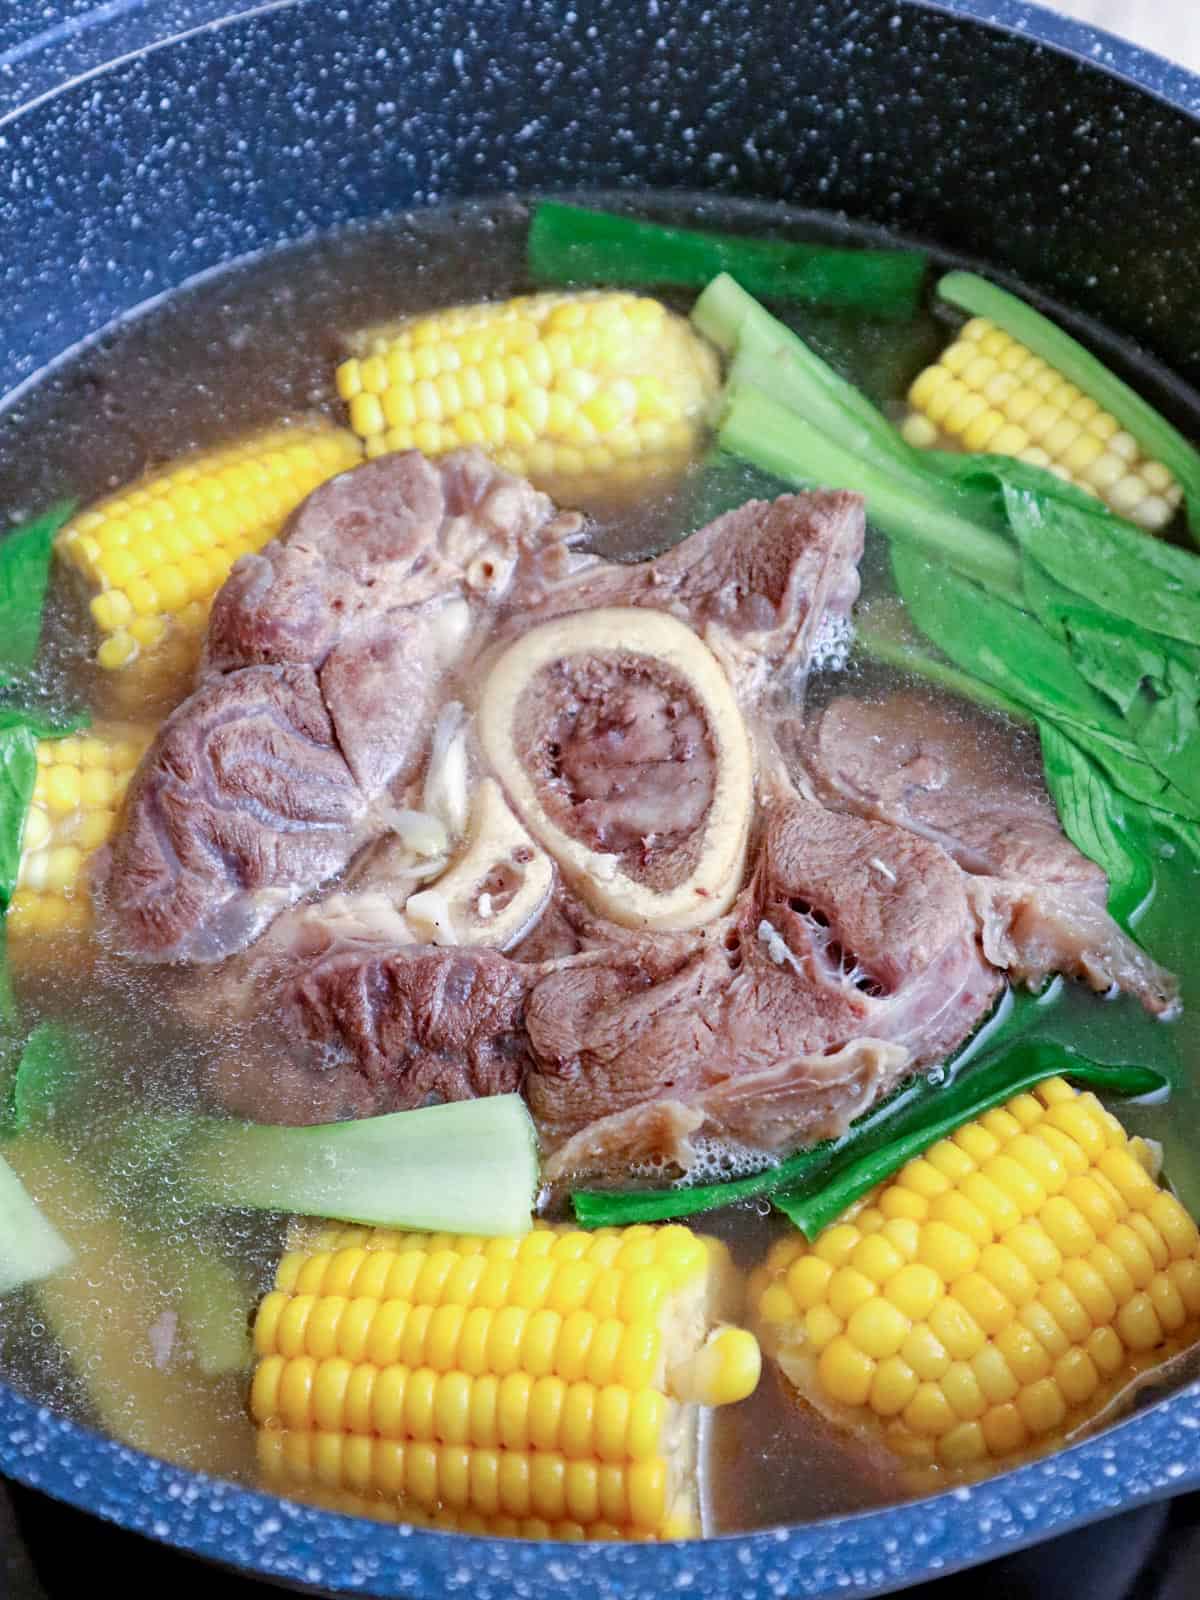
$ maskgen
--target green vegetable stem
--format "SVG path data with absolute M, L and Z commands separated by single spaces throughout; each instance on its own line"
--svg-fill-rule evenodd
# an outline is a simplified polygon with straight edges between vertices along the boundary
M 534 278 L 549 283 L 662 285 L 701 287 L 721 271 L 731 273 L 750 293 L 835 309 L 851 309 L 880 317 L 906 319 L 915 313 L 927 264 L 925 253 L 912 250 L 843 248 L 779 241 L 658 224 L 617 214 L 545 200 L 535 206 L 528 233 L 528 262 Z

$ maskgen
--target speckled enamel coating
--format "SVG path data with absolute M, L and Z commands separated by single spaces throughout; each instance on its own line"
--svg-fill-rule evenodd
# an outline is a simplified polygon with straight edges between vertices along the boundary
M 1200 377 L 1200 259 L 1200 80 L 1144 53 L 1017 0 L 817 0 L 596 0 L 537 5 L 533 0 L 285 0 L 256 7 L 224 1 L 32 0 L 0 33 L 0 395 L 120 313 L 231 257 L 349 219 L 500 189 L 651 184 L 764 196 L 838 209 L 1000 264 L 1131 336 L 1193 383 Z M 654 1600 L 687 1593 L 719 1600 L 874 1595 L 1005 1552 L 1112 1512 L 1200 1484 L 1200 1388 L 1186 1389 L 1095 1439 L 984 1484 L 893 1509 L 699 1545 L 551 1547 L 388 1528 L 305 1509 L 165 1465 L 101 1439 L 0 1385 L 0 1471 L 126 1527 L 217 1562 L 336 1594 L 440 1597 L 468 1591 L 473 1600 Z

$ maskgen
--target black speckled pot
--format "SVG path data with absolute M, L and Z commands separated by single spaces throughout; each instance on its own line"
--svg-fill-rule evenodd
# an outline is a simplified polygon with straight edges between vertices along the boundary
M 354 218 L 450 198 L 514 189 L 644 186 L 708 189 L 836 209 L 995 263 L 1127 335 L 1194 385 L 1200 372 L 1200 79 L 1016 0 L 814 0 L 577 0 L 575 8 L 523 0 L 271 0 L 256 7 L 227 0 L 61 0 L 59 26 L 44 34 L 44 6 L 0 5 L 0 394 L 9 393 L 117 314 L 237 254 Z M 443 1596 L 656 1600 L 673 1591 L 709 1597 L 875 1595 L 1200 1482 L 1200 1390 L 1186 1390 L 1082 1446 L 989 1482 L 900 1508 L 695 1546 L 554 1547 L 391 1529 L 300 1508 L 157 1463 L 98 1438 L 0 1387 L 0 1470 L 126 1527 L 249 1572 L 341 1594 Z

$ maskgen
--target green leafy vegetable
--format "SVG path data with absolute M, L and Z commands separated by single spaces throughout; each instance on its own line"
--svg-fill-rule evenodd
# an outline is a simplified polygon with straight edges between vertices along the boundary
M 1095 506 L 1085 507 L 1058 494 L 1039 493 L 1006 481 L 1005 500 L 1009 524 L 1018 541 L 1052 577 L 1102 611 L 1187 644 L 1200 645 L 1200 556 L 1149 536 L 1134 525 Z
M 441 1105 L 360 1120 L 305 1127 L 264 1126 L 198 1118 L 191 1126 L 194 1136 L 185 1155 L 182 1176 L 194 1200 L 205 1204 L 317 1215 L 382 1226 L 490 1235 L 527 1233 L 539 1179 L 536 1133 L 522 1097 L 511 1094 Z
M 1017 702 L 983 681 L 964 672 L 923 648 L 908 626 L 904 610 L 897 602 L 886 597 L 873 600 L 860 608 L 855 614 L 855 640 L 857 649 L 869 658 L 910 673 L 988 709 L 1000 712 L 1020 721 L 1031 721 L 1030 714 Z
M 1113 416 L 1135 437 L 1144 452 L 1168 466 L 1185 490 L 1192 532 L 1200 532 L 1200 454 L 1162 415 L 1068 333 L 1013 294 L 971 273 L 951 272 L 938 283 L 938 296 L 972 315 L 984 317 L 1034 352 Z
M 1127 930 L 1148 899 L 1154 884 L 1152 853 L 1145 842 L 1136 803 L 1116 790 L 1103 776 L 1085 752 L 1050 721 L 1038 723 L 1046 781 L 1065 833 L 1083 854 L 1103 868 L 1109 879 L 1108 909 L 1113 917 Z
M 1047 633 L 1034 617 L 989 593 L 958 572 L 934 565 L 905 543 L 892 544 L 892 567 L 897 589 L 914 624 L 956 664 L 1038 715 L 1047 715 L 1103 735 L 1137 753 L 1119 713 L 1080 673 L 1066 648 Z
M 53 1118 L 79 1068 L 78 1043 L 73 1031 L 61 1024 L 46 1022 L 35 1027 L 24 1044 L 11 1085 L 8 1105 L 0 1122 L 0 1137 L 13 1137 L 32 1131 L 44 1131 Z
M 15 891 L 19 870 L 23 833 L 37 774 L 37 733 L 25 722 L 12 721 L 6 726 L 0 725 L 0 908 L 6 909 Z
M 10 1293 L 26 1284 L 44 1279 L 68 1266 L 74 1258 L 71 1247 L 43 1213 L 14 1170 L 4 1159 L 0 1157 L 0 1295 Z
M 73 505 L 63 504 L 53 508 L 41 517 L 20 527 L 0 540 L 0 683 L 9 682 L 15 673 L 26 671 L 34 664 L 40 641 L 43 611 L 55 536 L 71 514 Z
M 1152 1069 L 1139 1066 L 1105 1066 L 1065 1052 L 1061 1045 L 1031 1039 L 1012 1048 L 1003 1058 L 967 1074 L 948 1091 L 932 1116 L 924 1105 L 919 1115 L 897 1122 L 887 1143 L 840 1164 L 832 1176 L 823 1176 L 819 1186 L 790 1187 L 773 1195 L 773 1203 L 811 1240 L 856 1201 L 914 1157 L 967 1122 L 1049 1077 L 1061 1075 L 1111 1096 L 1132 1097 L 1161 1092 L 1168 1084 L 1164 1077 Z
M 769 298 L 790 299 L 833 308 L 852 308 L 882 317 L 909 318 L 915 311 L 928 259 L 923 253 L 911 250 L 834 248 L 820 245 L 762 240 L 745 236 L 663 225 L 551 201 L 537 203 L 529 227 L 527 254 L 533 276 L 554 283 L 591 284 L 666 284 L 699 288 L 720 272 L 732 273 L 750 292 Z
M 690 319 L 698 331 L 732 359 L 728 385 L 731 390 L 747 384 L 765 389 L 776 402 L 791 409 L 848 451 L 860 453 L 877 463 L 890 462 L 894 471 L 918 476 L 923 472 L 917 452 L 907 445 L 867 397 L 837 372 L 783 323 L 771 315 L 725 273 L 714 279 L 694 303 Z
M 852 447 L 843 446 L 758 386 L 733 383 L 728 389 L 719 434 L 721 448 L 749 460 L 791 485 L 848 489 L 863 494 L 871 520 L 895 539 L 916 544 L 922 550 L 950 562 L 994 592 L 1016 600 L 1020 597 L 1019 558 L 1012 545 L 958 513 L 952 495 L 940 494 L 934 480 L 922 484 L 899 477 Z
M 863 493 L 871 520 L 892 539 L 892 572 L 909 618 L 946 660 L 921 652 L 908 637 L 863 619 L 863 649 L 995 708 L 1031 715 L 1066 743 L 1046 739 L 1048 781 L 1074 841 L 1116 874 L 1113 902 L 1127 918 L 1143 893 L 1145 870 L 1119 850 L 1116 829 L 1141 806 L 1155 819 L 1166 813 L 1185 831 L 1200 823 L 1200 558 L 1152 539 L 1054 475 L 1007 457 L 913 452 L 869 401 L 727 278 L 719 278 L 702 294 L 692 314 L 698 326 L 734 357 L 717 440 L 722 449 L 790 484 L 841 487 Z M 1061 355 L 1038 349 L 1063 370 Z M 1028 344 L 1026 333 L 995 319 Z

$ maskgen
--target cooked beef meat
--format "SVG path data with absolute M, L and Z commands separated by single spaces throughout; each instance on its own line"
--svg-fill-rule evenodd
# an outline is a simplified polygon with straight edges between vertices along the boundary
M 452 1100 L 519 1090 L 530 1062 L 522 1015 L 531 972 L 488 949 L 442 949 L 414 945 L 366 955 L 354 952 L 336 954 L 317 964 L 297 983 L 290 1004 L 304 1036 L 351 1059 L 384 1109 L 408 1109 L 435 1099 Z
M 1054 972 L 1068 973 L 1103 991 L 1115 986 L 1138 996 L 1149 1010 L 1162 1014 L 1177 1004 L 1177 984 L 1106 915 L 1106 875 L 1065 838 L 1043 783 L 1036 742 L 982 715 L 928 696 L 894 694 L 881 701 L 841 697 L 826 708 L 806 732 L 803 757 L 819 794 L 827 803 L 894 823 L 939 844 L 972 876 L 971 891 L 988 959 L 1018 979 L 1037 982 Z
M 641 1152 L 681 1121 L 655 1114 L 653 1140 L 639 1126 L 639 1114 L 665 1100 L 693 1109 L 692 1126 L 769 1149 L 836 1132 L 903 1070 L 941 1059 L 968 1034 L 994 1000 L 1000 982 L 979 951 L 964 875 L 938 847 L 893 827 L 830 813 L 776 780 L 764 808 L 765 821 L 755 877 L 728 918 L 698 933 L 620 943 L 607 952 L 595 950 L 541 979 L 528 1000 L 526 1023 L 535 1060 L 527 1092 L 560 1172 L 623 1144 Z M 687 1148 L 661 1148 L 653 1152 L 687 1162 Z
M 415 452 L 391 456 L 333 479 L 307 499 L 280 540 L 238 563 L 213 607 L 199 689 L 173 713 L 142 765 L 113 848 L 97 860 L 94 879 L 101 937 L 125 956 L 148 961 L 214 961 L 245 948 L 282 909 L 341 871 L 365 840 L 386 831 L 386 789 L 412 779 L 424 759 L 438 689 L 468 648 L 477 648 L 514 573 L 575 536 L 581 519 L 556 513 L 551 501 L 472 451 L 431 463 Z
M 168 718 L 140 767 L 126 800 L 122 826 L 110 848 L 98 855 L 93 886 L 99 936 L 112 947 L 133 957 L 208 962 L 249 944 L 304 885 L 320 882 L 341 870 L 362 841 L 368 805 L 341 752 L 312 667 L 250 667 L 204 686 Z
M 655 561 L 655 583 L 671 592 L 668 607 L 685 617 L 725 659 L 742 694 L 759 694 L 787 668 L 806 668 L 819 635 L 833 623 L 846 624 L 859 591 L 858 565 L 864 549 L 865 523 L 862 498 L 845 492 L 782 496 L 770 502 L 752 501 L 730 512 Z
M 416 941 L 401 909 L 406 894 L 402 891 L 361 888 L 330 894 L 317 901 L 293 906 L 281 913 L 251 947 L 197 973 L 181 969 L 172 992 L 177 1010 L 201 1028 L 209 1026 L 215 1013 L 228 1022 L 247 1022 L 270 1015 L 295 983 L 314 965 L 334 953 L 356 952 L 366 957 Z M 276 1039 L 271 1047 L 274 1057 L 287 1052 L 288 1045 Z
M 319 666 L 336 644 L 382 616 L 419 607 L 451 594 L 467 593 L 477 605 L 499 605 L 527 566 L 567 565 L 566 546 L 583 528 L 578 514 L 556 512 L 552 502 L 525 482 L 497 469 L 478 451 L 464 450 L 432 462 L 417 452 L 389 455 L 329 481 L 303 502 L 283 536 L 259 554 L 239 561 L 213 604 L 201 674 L 262 662 L 308 662 Z
M 638 605 L 668 611 L 693 627 L 719 656 L 744 703 L 758 698 L 789 669 L 806 669 L 820 635 L 845 628 L 859 589 L 857 566 L 863 551 L 865 524 L 861 498 L 844 492 L 784 495 L 773 501 L 751 501 L 708 524 L 653 561 L 625 567 L 605 563 L 525 596 L 531 620 L 587 608 Z
M 412 777 L 423 759 L 446 667 L 456 663 L 458 641 L 452 631 L 448 640 L 436 609 L 424 608 L 382 617 L 375 626 L 336 644 L 318 674 L 321 692 L 346 761 L 365 795 L 377 795 L 393 783 L 402 783 Z
M 941 1058 L 968 1033 L 993 1000 L 1000 979 L 979 952 L 964 876 L 938 847 L 892 826 L 828 812 L 792 789 L 772 767 L 753 877 L 730 914 L 700 931 L 649 936 L 614 927 L 559 889 L 545 926 L 508 958 L 494 952 L 396 944 L 395 921 L 367 906 L 370 894 L 348 895 L 336 916 L 331 902 L 287 913 L 265 944 L 277 953 L 285 931 L 295 942 L 283 974 L 285 1034 L 303 1038 L 323 1061 L 345 1060 L 376 1110 L 509 1088 L 523 1079 L 557 1172 L 652 1154 L 687 1163 L 698 1130 L 772 1149 L 836 1132 L 906 1070 Z

